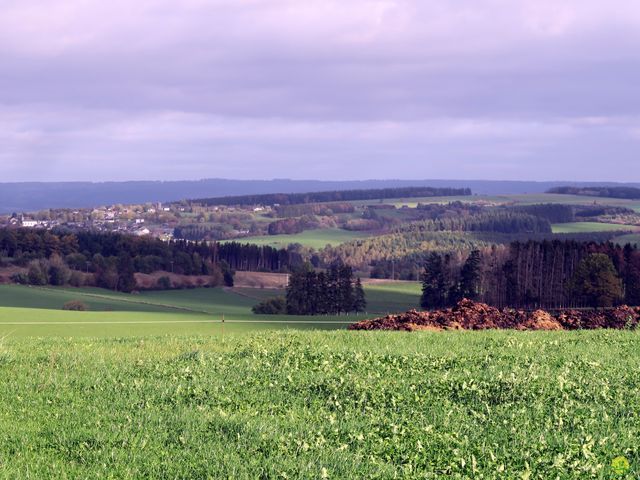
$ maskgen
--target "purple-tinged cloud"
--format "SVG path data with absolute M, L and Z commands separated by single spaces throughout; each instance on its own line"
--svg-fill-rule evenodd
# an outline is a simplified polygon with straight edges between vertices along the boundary
M 635 93 L 640 80 L 640 3 L 626 0 L 536 0 L 465 0 L 444 3 L 433 0 L 325 0 L 170 1 L 78 0 L 55 1 L 5 0 L 0 7 L 0 154 L 4 180 L 139 179 L 223 177 L 250 178 L 290 177 L 295 178 L 431 177 L 604 180 L 634 180 L 640 136 L 640 97 Z

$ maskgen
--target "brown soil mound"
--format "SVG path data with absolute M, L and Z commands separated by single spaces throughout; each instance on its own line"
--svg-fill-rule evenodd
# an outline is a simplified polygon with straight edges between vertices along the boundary
M 495 329 L 540 330 L 563 330 L 609 328 L 620 329 L 637 327 L 640 320 L 640 309 L 623 306 L 607 310 L 561 310 L 554 315 L 544 310 L 528 311 L 512 309 L 498 309 L 485 304 L 464 299 L 453 308 L 436 311 L 422 311 L 411 310 L 405 313 L 359 322 L 349 326 L 350 330 L 398 330 L 405 331 L 428 330 L 448 330 L 457 329 L 472 330 Z
M 521 330 L 546 330 L 550 331 L 563 329 L 562 324 L 547 312 L 542 310 L 537 310 L 530 315 L 525 321 L 516 327 Z

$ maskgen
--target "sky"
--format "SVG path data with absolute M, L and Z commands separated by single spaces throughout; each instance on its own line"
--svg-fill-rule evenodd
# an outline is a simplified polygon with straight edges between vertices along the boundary
M 542 180 L 640 181 L 640 2 L 634 0 L 180 0 L 0 0 L 0 161 L 2 181 L 135 180 L 222 178 L 366 179 L 411 178 Z

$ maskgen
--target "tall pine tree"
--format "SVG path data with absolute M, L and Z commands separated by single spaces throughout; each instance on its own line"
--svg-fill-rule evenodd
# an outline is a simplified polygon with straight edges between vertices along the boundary
M 367 305 L 365 293 L 362 284 L 360 277 L 358 277 L 355 284 L 354 291 L 354 295 L 353 310 L 357 313 L 366 311 L 366 307 Z
M 422 278 L 422 295 L 420 304 L 422 308 L 428 309 L 433 308 L 439 308 L 445 306 L 446 302 L 446 287 L 444 267 L 442 257 L 436 253 L 431 253 L 427 260 Z

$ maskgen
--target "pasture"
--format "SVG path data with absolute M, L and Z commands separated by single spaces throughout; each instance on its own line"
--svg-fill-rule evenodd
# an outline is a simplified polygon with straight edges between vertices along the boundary
M 16 479 L 37 478 L 289 478 L 479 478 L 578 479 L 637 478 L 640 456 L 636 439 L 640 438 L 640 335 L 629 331 L 550 332 L 317 332 L 269 331 L 243 335 L 155 336 L 101 339 L 35 338 L 5 337 L 0 346 L 0 459 L 0 477 Z M 616 476 L 610 465 L 621 455 L 631 464 L 626 476 Z
M 638 227 L 611 223 L 587 222 L 572 222 L 574 223 L 553 224 L 552 229 L 553 233 L 581 233 L 604 232 L 616 231 L 625 232 L 638 230 Z
M 392 311 L 406 310 L 418 306 L 421 285 L 411 282 L 388 282 L 364 285 L 369 300 L 368 313 L 359 315 L 323 316 L 316 317 L 277 315 L 253 315 L 251 307 L 265 298 L 285 294 L 282 290 L 255 289 L 251 288 L 226 289 L 218 288 L 143 292 L 133 295 L 92 288 L 81 289 L 32 287 L 12 285 L 0 285 L 0 336 L 66 336 L 71 337 L 112 336 L 217 334 L 223 330 L 222 321 L 224 315 L 224 332 L 246 332 L 269 329 L 341 329 L 358 320 Z M 63 304 L 73 300 L 83 301 L 90 310 L 85 312 L 62 311 Z
M 298 234 L 284 235 L 269 235 L 234 239 L 233 241 L 244 243 L 250 243 L 258 245 L 266 245 L 278 248 L 286 248 L 289 244 L 298 243 L 304 246 L 316 249 L 321 249 L 328 245 L 334 246 L 343 243 L 367 237 L 372 234 L 364 232 L 356 232 L 335 228 L 327 229 L 307 230 Z
M 405 205 L 411 208 L 415 208 L 418 203 L 427 204 L 444 204 L 459 201 L 467 203 L 480 203 L 502 205 L 526 205 L 550 203 L 555 204 L 580 205 L 603 205 L 620 206 L 630 208 L 640 212 L 640 200 L 631 200 L 600 197 L 538 193 L 539 194 L 516 194 L 494 195 L 482 195 L 439 197 L 408 198 L 404 199 L 400 198 L 379 200 L 357 201 L 349 202 L 359 205 L 373 205 L 381 203 L 396 205 L 397 209 Z

